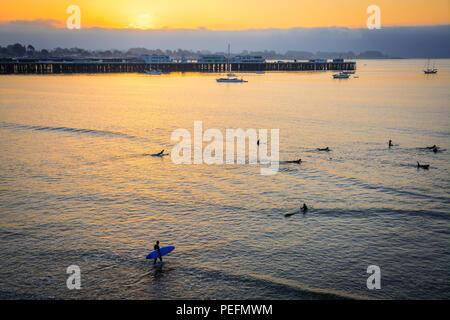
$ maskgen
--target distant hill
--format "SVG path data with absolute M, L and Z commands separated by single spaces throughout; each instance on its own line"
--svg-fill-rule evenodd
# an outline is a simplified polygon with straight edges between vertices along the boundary
M 89 50 L 78 48 L 61 48 L 36 50 L 32 45 L 24 45 L 18 43 L 0 47 L 0 58 L 22 57 L 37 58 L 60 57 L 83 58 L 95 57 L 104 58 L 130 58 L 145 55 L 167 55 L 176 58 L 184 57 L 194 59 L 198 58 L 202 55 L 211 54 L 216 54 L 225 55 L 228 53 L 222 52 L 213 52 L 206 50 L 200 50 L 196 51 L 179 49 L 177 50 L 169 50 L 138 48 L 131 48 L 125 51 L 110 49 L 112 50 Z M 261 56 L 267 59 L 295 59 L 299 60 L 344 58 L 345 59 L 390 59 L 395 58 L 384 54 L 379 51 L 366 51 L 356 54 L 352 51 L 344 52 L 318 52 L 314 53 L 306 51 L 295 51 L 291 50 L 284 53 L 279 53 L 273 50 L 255 51 L 249 51 L 245 50 L 238 53 L 233 53 L 233 55 L 244 55 Z

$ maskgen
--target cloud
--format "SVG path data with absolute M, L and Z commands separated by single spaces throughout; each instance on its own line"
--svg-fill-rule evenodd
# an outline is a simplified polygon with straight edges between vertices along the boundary
M 38 19 L 34 20 L 18 20 L 6 21 L 0 22 L 0 28 L 3 26 L 8 26 L 18 28 L 65 28 L 65 24 L 61 20 L 49 19 Z
M 370 30 L 363 28 L 326 27 L 320 28 L 264 29 L 234 30 L 210 30 L 205 28 L 193 29 L 154 29 L 144 30 L 122 29 L 86 28 L 78 30 L 69 30 L 62 27 L 53 20 L 38 20 L 34 21 L 17 21 L 0 24 L 0 46 L 18 42 L 25 44 L 31 44 L 37 48 L 74 47 L 89 49 L 127 49 L 133 47 L 144 47 L 150 49 L 179 49 L 225 51 L 229 42 L 233 52 L 239 52 L 243 50 L 274 50 L 280 52 L 285 52 L 289 50 L 308 51 L 339 51 L 343 52 L 352 51 L 357 53 L 368 50 L 378 50 L 391 56 L 425 58 L 450 58 L 450 25 L 425 26 L 386 27 L 379 30 Z

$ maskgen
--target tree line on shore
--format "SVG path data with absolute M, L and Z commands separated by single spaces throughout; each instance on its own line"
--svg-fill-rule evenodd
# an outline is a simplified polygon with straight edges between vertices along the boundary
M 80 48 L 71 48 L 37 49 L 31 45 L 24 45 L 18 43 L 5 46 L 0 46 L 0 58 L 13 58 L 17 57 L 36 58 L 62 57 L 81 58 L 132 58 L 144 55 L 166 55 L 175 58 L 179 58 L 196 59 L 203 55 L 216 54 L 227 56 L 226 52 L 213 52 L 206 50 L 198 50 L 198 51 L 179 49 L 175 50 L 169 50 L 138 48 L 131 48 L 125 51 L 115 49 L 107 50 L 88 50 Z M 379 59 L 394 58 L 386 55 L 379 51 L 365 51 L 357 54 L 352 51 L 344 52 L 320 52 L 297 51 L 291 50 L 284 53 L 280 53 L 273 50 L 253 51 L 244 50 L 239 53 L 233 53 L 233 55 L 242 55 L 261 56 L 267 59 L 296 59 L 300 60 L 315 59 L 330 59 L 334 58 L 355 59 Z

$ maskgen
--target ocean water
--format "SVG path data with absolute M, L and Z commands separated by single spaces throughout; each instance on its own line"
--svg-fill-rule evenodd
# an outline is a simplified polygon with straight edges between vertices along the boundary
M 378 298 L 383 299 L 450 299 L 450 60 L 437 60 L 438 74 L 423 75 L 424 60 L 359 60 L 357 64 L 359 78 L 333 80 L 330 72 L 243 74 L 248 83 L 215 83 L 216 74 L 180 73 L 157 76 L 134 74 L 0 76 L 0 298 L 51 299 L 276 299 Z M 238 165 L 174 164 L 170 157 L 158 158 L 147 155 L 165 149 L 170 152 L 176 142 L 170 139 L 174 129 L 184 128 L 192 132 L 196 120 L 203 122 L 203 128 L 280 129 L 280 160 L 304 159 L 302 164 L 280 164 L 279 172 L 271 176 L 261 176 L 259 166 L 244 164 Z M 145 258 L 156 240 L 177 247 L 156 269 Z M 369 290 L 366 286 L 368 265 L 378 265 L 381 270 L 381 290 Z M 81 270 L 81 290 L 68 290 L 66 268 L 77 264 Z M 284 215 L 297 211 L 305 201 L 311 209 L 305 214 Z M 423 147 L 439 145 L 444 151 L 436 154 Z M 416 161 L 430 164 L 430 170 L 417 170 Z M 328 153 L 318 152 L 315 148 L 328 146 L 333 150 Z M 387 143 L 390 138 L 396 146 L 389 149 Z

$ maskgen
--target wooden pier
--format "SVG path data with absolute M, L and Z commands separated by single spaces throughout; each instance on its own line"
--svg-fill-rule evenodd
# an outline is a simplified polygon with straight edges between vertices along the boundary
M 0 61 L 0 74 L 62 74 L 85 73 L 140 73 L 150 69 L 165 72 L 227 72 L 228 63 L 208 63 L 186 62 L 157 63 L 151 64 L 139 62 L 63 62 L 41 61 Z M 231 72 L 291 71 L 351 71 L 356 70 L 356 62 L 352 61 L 334 62 L 277 62 L 253 63 L 231 63 Z

